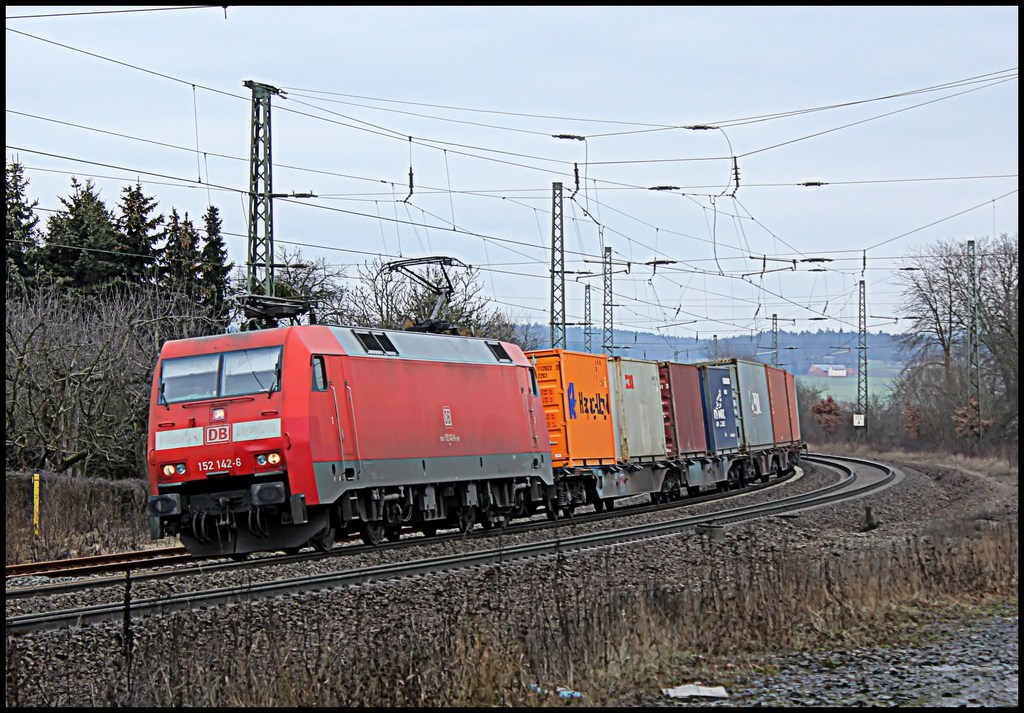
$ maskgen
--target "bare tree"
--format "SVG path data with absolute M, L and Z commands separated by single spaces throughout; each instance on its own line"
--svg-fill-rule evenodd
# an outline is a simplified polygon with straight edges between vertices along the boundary
M 396 329 L 404 329 L 425 321 L 432 315 L 438 300 L 438 294 L 422 284 L 399 272 L 381 271 L 385 264 L 379 257 L 358 268 L 358 281 L 349 294 L 347 319 L 350 324 Z M 447 268 L 447 274 L 452 284 L 452 293 L 444 300 L 436 318 L 460 327 L 464 333 L 516 343 L 525 350 L 538 348 L 540 342 L 522 316 L 493 306 L 482 293 L 483 285 L 479 279 L 479 270 L 475 268 Z M 436 265 L 427 265 L 419 271 L 426 282 L 447 287 L 443 268 Z
M 121 477 L 139 474 L 143 471 L 148 405 L 154 366 L 164 340 L 206 334 L 212 325 L 202 308 L 180 295 L 168 295 L 150 287 L 123 287 L 109 290 L 90 301 L 79 300 L 68 290 L 47 285 L 31 291 L 19 291 L 8 286 L 6 295 L 5 334 L 5 454 L 8 465 L 62 472 Z
M 978 239 L 976 254 L 978 273 L 980 363 L 982 428 L 964 426 L 968 395 L 966 374 L 970 359 L 965 342 L 970 323 L 971 285 L 966 242 L 943 241 L 913 255 L 899 278 L 905 298 L 900 314 L 909 318 L 911 326 L 902 343 L 911 356 L 894 392 L 904 412 L 913 413 L 913 430 L 922 440 L 929 439 L 931 445 L 954 447 L 965 439 L 982 440 L 1016 458 L 1017 447 L 1019 312 L 1019 253 L 1017 237 L 1004 234 L 995 239 Z

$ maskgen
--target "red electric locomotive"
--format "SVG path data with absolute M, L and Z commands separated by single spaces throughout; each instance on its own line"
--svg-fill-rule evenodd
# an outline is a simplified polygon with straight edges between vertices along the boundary
M 543 500 L 553 487 L 548 436 L 535 371 L 518 346 L 496 340 L 419 332 L 316 325 L 303 325 L 165 342 L 154 373 L 149 416 L 148 457 L 150 488 L 148 515 L 153 538 L 176 534 L 195 556 L 235 556 L 266 550 L 296 551 L 306 545 L 329 550 L 338 533 L 359 531 L 368 544 L 396 538 L 404 526 L 431 534 L 440 527 L 471 528 L 477 520 L 485 527 L 503 523 Z

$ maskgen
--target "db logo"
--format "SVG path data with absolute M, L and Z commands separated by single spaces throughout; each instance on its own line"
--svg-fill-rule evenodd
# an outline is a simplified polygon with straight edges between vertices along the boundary
M 208 426 L 205 433 L 206 437 L 205 442 L 208 444 L 226 442 L 230 440 L 230 425 L 220 425 L 218 426 Z

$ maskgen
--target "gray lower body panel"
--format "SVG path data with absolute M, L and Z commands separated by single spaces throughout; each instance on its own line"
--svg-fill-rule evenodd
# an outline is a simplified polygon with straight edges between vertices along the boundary
M 321 462 L 314 465 L 314 474 L 320 503 L 334 502 L 346 492 L 360 489 L 399 486 L 421 486 L 442 483 L 514 478 L 539 478 L 546 484 L 552 484 L 553 480 L 549 454 L 517 453 L 497 455 L 390 459 L 370 459 L 354 461 Z

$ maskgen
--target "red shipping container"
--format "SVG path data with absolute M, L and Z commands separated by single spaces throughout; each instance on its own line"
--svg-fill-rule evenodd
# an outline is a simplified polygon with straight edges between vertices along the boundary
M 789 401 L 789 410 L 791 426 L 791 431 L 794 442 L 801 442 L 801 435 L 797 397 L 795 385 L 795 376 L 787 371 L 786 373 L 787 394 Z
M 768 392 L 773 430 L 773 437 L 776 445 L 788 444 L 794 441 L 790 413 L 789 398 L 785 371 L 776 367 L 765 365 L 768 384 Z
M 671 362 L 659 362 L 659 369 L 665 425 L 667 451 L 670 458 L 681 458 L 687 456 L 707 453 L 707 441 L 703 418 L 699 370 L 696 365 Z

